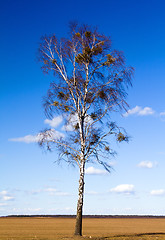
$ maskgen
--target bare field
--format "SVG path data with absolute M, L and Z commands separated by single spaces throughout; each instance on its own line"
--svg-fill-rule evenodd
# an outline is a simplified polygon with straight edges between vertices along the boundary
M 112 240 L 165 240 L 165 219 L 145 218 L 84 218 L 83 221 L 83 239 Z M 74 237 L 73 234 L 74 229 L 75 219 L 71 218 L 0 218 L 0 240 L 56 240 L 61 239 L 66 240 L 77 239 L 81 239 L 78 237 Z

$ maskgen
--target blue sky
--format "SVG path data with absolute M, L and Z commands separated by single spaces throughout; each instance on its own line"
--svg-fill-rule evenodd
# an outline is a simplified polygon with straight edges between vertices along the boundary
M 112 143 L 118 154 L 115 158 L 109 159 L 114 169 L 109 175 L 98 165 L 87 165 L 86 176 L 84 210 L 84 214 L 144 214 L 165 215 L 164 201 L 165 197 L 165 111 L 165 51 L 165 2 L 160 0 L 137 0 L 113 1 L 109 0 L 59 1 L 46 0 L 32 1 L 6 0 L 1 3 L 0 16 L 1 29 L 0 48 L 0 104 L 1 110 L 0 159 L 0 216 L 15 214 L 75 214 L 76 210 L 78 187 L 78 169 L 64 164 L 58 165 L 53 162 L 57 159 L 57 153 L 46 153 L 38 147 L 35 136 L 41 130 L 53 124 L 56 130 L 60 131 L 62 127 L 61 119 L 57 118 L 52 122 L 46 121 L 42 105 L 42 99 L 46 94 L 51 78 L 52 77 L 43 75 L 36 60 L 36 54 L 41 35 L 54 33 L 59 37 L 67 36 L 68 28 L 68 22 L 74 20 L 94 26 L 98 26 L 100 32 L 111 36 L 113 47 L 124 52 L 128 64 L 135 68 L 133 87 L 128 90 L 128 101 L 130 108 L 127 114 L 113 116 L 118 123 L 126 129 L 131 138 L 130 143 L 118 144 Z

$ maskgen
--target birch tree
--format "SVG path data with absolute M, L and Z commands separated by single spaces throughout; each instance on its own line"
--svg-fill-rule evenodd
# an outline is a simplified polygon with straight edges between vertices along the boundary
M 52 72 L 54 76 L 47 94 L 44 105 L 46 113 L 51 119 L 57 115 L 62 115 L 66 122 L 63 136 L 57 135 L 55 131 L 51 129 L 47 129 L 40 133 L 40 145 L 45 147 L 49 150 L 56 148 L 59 152 L 59 161 L 64 160 L 79 167 L 79 183 L 75 235 L 82 235 L 82 219 L 84 192 L 84 184 L 85 166 L 88 162 L 101 164 L 109 172 L 111 167 L 108 164 L 109 158 L 114 152 L 110 145 L 115 138 L 118 142 L 128 141 L 128 137 L 125 133 L 124 129 L 120 128 L 116 123 L 112 121 L 113 112 L 119 112 L 123 109 L 127 109 L 126 95 L 127 97 L 127 90 L 131 83 L 133 72 L 133 68 L 126 65 L 124 56 L 122 52 L 112 49 L 110 38 L 100 33 L 95 29 L 88 26 L 79 26 L 72 23 L 68 37 L 58 40 L 55 35 L 47 36 L 42 37 L 39 49 L 39 59 L 42 65 L 42 70 L 46 73 Z

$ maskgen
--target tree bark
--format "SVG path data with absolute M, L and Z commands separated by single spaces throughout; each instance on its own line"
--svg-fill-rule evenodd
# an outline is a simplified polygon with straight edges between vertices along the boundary
M 74 235 L 77 235 L 82 236 L 82 219 L 83 205 L 84 189 L 84 165 L 86 164 L 82 163 L 80 168 L 80 172 L 79 187 L 79 192 L 78 196 L 79 194 L 77 205 L 77 211 L 76 222 Z

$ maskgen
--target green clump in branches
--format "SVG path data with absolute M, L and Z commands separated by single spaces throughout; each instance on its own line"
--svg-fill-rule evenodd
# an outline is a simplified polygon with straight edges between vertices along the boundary
M 67 151 L 64 151 L 65 156 L 66 155 L 70 155 L 69 151 L 65 150 Z
M 93 120 L 96 120 L 97 118 L 97 114 L 95 113 L 91 113 L 90 116 Z
M 118 132 L 117 139 L 118 142 L 126 141 L 127 139 L 127 138 L 124 134 L 120 132 L 119 134 Z
M 86 102 L 88 103 L 92 103 L 94 99 L 93 98 L 94 93 L 89 92 L 86 97 Z
M 84 54 L 88 55 L 92 53 L 92 51 L 90 47 L 88 46 L 83 49 Z
M 65 112 L 69 112 L 69 107 L 68 106 L 64 106 L 64 110 Z
M 111 54 L 107 54 L 107 59 L 103 64 L 103 66 L 109 66 L 114 63 L 115 63 L 116 59 L 117 58 L 114 58 Z
M 64 100 L 67 101 L 69 97 L 69 94 L 65 94 L 65 93 L 61 91 L 57 93 L 59 94 L 57 96 L 60 100 Z
M 102 91 L 99 91 L 98 95 L 101 99 L 106 100 L 107 96 L 106 92 L 104 90 L 100 90 Z
M 74 143 L 78 143 L 79 141 L 79 139 L 77 137 L 74 141 Z
M 59 104 L 59 102 L 58 101 L 54 101 L 53 104 L 53 105 L 57 107 Z
M 92 51 L 93 55 L 97 55 L 102 53 L 103 49 L 101 46 L 96 46 L 98 47 L 93 47 Z
M 82 64 L 85 63 L 91 63 L 92 61 L 92 59 L 90 55 L 86 52 L 82 53 L 84 54 L 78 54 L 75 59 L 76 63 Z
M 58 63 L 57 62 L 56 59 L 53 59 L 52 62 L 54 64 Z
M 75 130 L 78 130 L 79 128 L 79 123 L 76 123 L 74 126 Z
M 107 56 L 107 63 L 110 64 L 114 63 L 116 60 L 116 59 L 109 54 Z
M 57 96 L 59 99 L 64 99 L 65 95 L 62 91 L 60 91 Z
M 91 38 L 92 33 L 90 32 L 92 31 L 86 31 L 85 34 L 86 39 L 87 38 Z
M 109 152 L 110 150 L 109 146 L 105 146 L 105 151 Z
M 93 145 L 97 143 L 99 139 L 99 135 L 95 133 L 93 134 L 92 135 L 91 139 L 90 144 Z
M 81 37 L 81 35 L 78 31 L 76 34 L 75 32 L 75 36 L 79 38 Z

